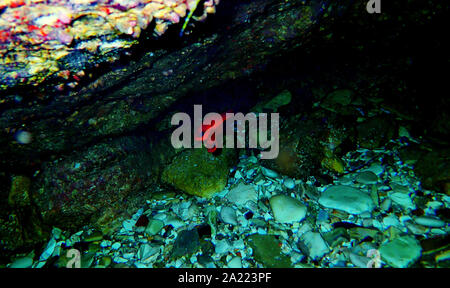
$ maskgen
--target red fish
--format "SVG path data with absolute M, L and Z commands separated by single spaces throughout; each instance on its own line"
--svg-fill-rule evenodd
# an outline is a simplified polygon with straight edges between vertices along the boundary
M 207 140 L 209 145 L 207 146 L 211 146 L 211 144 L 215 144 L 215 134 L 211 135 L 210 135 L 215 129 L 209 130 L 214 127 L 214 128 L 219 127 L 224 125 L 222 124 L 226 121 L 227 117 L 226 113 L 231 113 L 231 111 L 229 111 L 221 114 L 222 120 L 217 123 L 216 124 L 214 120 L 210 125 L 204 125 L 204 124 L 200 127 L 201 133 L 197 133 L 196 135 L 200 134 L 203 136 L 199 137 L 196 137 L 195 140 L 197 141 L 201 141 L 203 142 L 206 138 Z M 217 149 L 216 145 L 211 147 L 213 148 L 207 148 L 208 153 L 214 153 Z

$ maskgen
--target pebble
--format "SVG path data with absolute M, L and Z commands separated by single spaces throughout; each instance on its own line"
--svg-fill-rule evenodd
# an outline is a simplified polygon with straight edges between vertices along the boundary
M 231 259 L 230 260 L 227 264 L 228 268 L 242 268 L 242 262 L 241 257 L 237 256 L 236 256 Z
M 409 195 L 401 192 L 396 192 L 389 194 L 390 199 L 395 203 L 399 205 L 405 209 L 416 209 L 416 206 Z
M 280 243 L 274 235 L 270 235 L 252 234 L 247 239 L 248 245 L 252 248 L 253 254 L 254 259 L 262 264 L 264 268 L 290 268 L 292 264 L 289 257 L 281 252 Z
M 323 256 L 330 251 L 325 241 L 321 236 L 320 233 L 309 231 L 302 235 L 299 244 L 299 248 L 312 259 L 315 260 L 322 257 Z
M 305 218 L 307 210 L 306 206 L 298 200 L 294 198 L 284 195 L 277 195 L 272 197 L 269 201 L 274 215 L 275 220 L 280 223 L 287 223 L 300 222 Z
M 425 216 L 414 217 L 415 224 L 416 223 L 423 226 L 437 228 L 445 226 L 445 222 L 438 218 L 431 217 Z
M 225 206 L 226 207 L 222 207 L 220 214 L 220 217 L 223 222 L 227 224 L 236 225 L 238 224 L 235 210 L 233 208 Z
M 232 250 L 233 247 L 231 241 L 227 239 L 224 239 L 216 241 L 215 246 L 215 250 L 216 254 L 222 254 Z
M 376 163 L 372 163 L 366 171 L 370 171 L 379 176 L 384 172 L 384 168 L 380 163 L 374 162 Z
M 226 196 L 227 200 L 239 206 L 243 206 L 249 201 L 257 202 L 257 192 L 252 185 L 248 185 L 241 182 L 236 186 L 231 189 Z
M 423 226 L 412 223 L 409 221 L 405 223 L 405 225 L 409 231 L 415 235 L 422 235 L 427 233 L 429 229 Z
M 10 268 L 29 268 L 31 267 L 33 263 L 33 259 L 30 257 L 22 257 L 15 260 L 14 261 L 9 267 Z
M 291 178 L 285 178 L 283 182 L 283 184 L 286 188 L 291 189 L 293 189 L 295 186 L 295 181 Z
M 383 218 L 383 223 L 385 227 L 386 228 L 387 228 L 391 226 L 398 226 L 401 224 L 395 215 L 390 215 Z
M 180 232 L 175 240 L 173 247 L 172 254 L 172 258 L 177 258 L 183 256 L 187 256 L 192 254 L 197 251 L 197 250 L 200 246 L 200 241 L 198 233 L 196 229 L 191 229 L 193 230 L 184 230 Z
M 358 173 L 355 180 L 359 183 L 368 185 L 371 184 L 375 184 L 378 182 L 378 178 L 376 174 L 374 172 L 370 171 L 365 171 Z
M 100 243 L 100 247 L 105 248 L 111 246 L 112 242 L 109 240 L 104 240 Z
M 148 258 L 158 253 L 159 251 L 159 247 L 153 247 L 148 244 L 144 244 L 140 246 L 140 247 L 137 254 L 138 259 L 140 259 L 142 263 L 150 262 Z
M 332 186 L 326 189 L 322 194 L 319 199 L 319 203 L 325 207 L 344 211 L 351 214 L 360 214 L 367 211 L 372 211 L 375 206 L 370 196 L 358 189 L 348 186 L 340 185 Z
M 123 228 L 127 231 L 132 231 L 134 226 L 136 222 L 137 221 L 129 220 L 125 220 L 123 223 Z
M 389 198 L 385 199 L 382 203 L 381 202 L 380 209 L 384 211 L 388 211 L 390 209 L 392 202 L 392 200 L 391 200 Z
M 119 256 L 117 256 L 113 258 L 113 261 L 116 263 L 125 263 L 129 261 L 129 260 Z
M 186 223 L 176 216 L 172 215 L 167 217 L 164 222 L 165 225 L 173 225 L 171 226 L 175 229 L 182 227 L 186 225 Z
M 117 250 L 121 247 L 121 243 L 117 242 L 115 243 L 111 246 L 111 249 L 116 250 Z
M 372 259 L 364 256 L 362 256 L 358 255 L 354 253 L 349 253 L 349 259 L 353 265 L 354 265 L 359 268 L 367 268 L 367 264 Z
M 164 222 L 160 220 L 156 219 L 150 219 L 150 220 L 144 231 L 148 236 L 152 236 L 157 234 L 161 231 L 164 226 Z
M 261 171 L 264 176 L 275 179 L 275 178 L 279 177 L 279 175 L 276 171 L 263 167 L 261 167 Z
M 418 260 L 421 255 L 422 248 L 419 243 L 414 237 L 410 236 L 403 236 L 395 239 L 391 241 L 384 243 L 380 246 L 379 251 L 381 257 L 386 263 L 395 268 L 405 268 L 411 266 L 414 262 Z

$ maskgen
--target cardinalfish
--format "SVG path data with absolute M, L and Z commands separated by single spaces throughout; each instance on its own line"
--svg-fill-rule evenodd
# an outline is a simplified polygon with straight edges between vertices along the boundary
M 216 152 L 217 148 L 215 145 L 215 134 L 211 134 L 216 130 L 216 128 L 223 126 L 223 124 L 229 116 L 227 116 L 227 113 L 233 113 L 230 111 L 221 114 L 222 119 L 216 123 L 217 122 L 213 120 L 211 124 L 207 125 L 203 124 L 199 129 L 198 133 L 195 135 L 202 135 L 199 137 L 195 137 L 196 142 L 197 141 L 201 141 L 206 144 L 207 147 L 211 147 L 212 148 L 207 148 L 208 153 L 212 153 Z M 215 128 L 213 129 L 210 128 Z M 201 134 L 200 132 L 201 129 Z

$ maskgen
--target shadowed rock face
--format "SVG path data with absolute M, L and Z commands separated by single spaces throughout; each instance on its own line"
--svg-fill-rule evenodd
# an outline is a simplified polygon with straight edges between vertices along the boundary
M 204 112 L 223 112 L 224 107 L 244 112 L 259 102 L 263 103 L 286 88 L 293 93 L 291 104 L 280 108 L 280 113 L 286 115 L 280 141 L 284 152 L 278 161 L 267 161 L 267 166 L 297 179 L 324 174 L 321 162 L 325 156 L 332 160 L 374 137 L 366 135 L 366 123 L 379 124 L 377 113 L 383 109 L 391 114 L 384 123 L 400 117 L 405 125 L 414 124 L 421 134 L 430 122 L 426 116 L 433 107 L 440 107 L 438 114 L 446 115 L 448 100 L 432 104 L 419 111 L 412 109 L 418 102 L 403 81 L 405 73 L 411 71 L 406 48 L 391 52 L 390 42 L 408 39 L 405 26 L 382 17 L 360 17 L 366 3 L 358 1 L 358 8 L 352 8 L 353 17 L 347 22 L 346 9 L 352 6 L 341 1 L 326 1 L 326 5 L 338 2 L 328 13 L 328 17 L 316 19 L 322 12 L 319 4 L 325 1 L 287 1 L 264 0 L 250 1 L 227 0 L 222 2 L 217 14 L 186 39 L 179 39 L 176 31 L 157 41 L 145 40 L 132 51 L 132 56 L 113 66 L 97 68 L 78 85 L 79 89 L 64 93 L 55 93 L 50 89 L 54 83 L 46 83 L 29 89 L 9 90 L 0 100 L 0 205 L 0 234 L 13 242 L 22 225 L 27 225 L 27 217 L 37 211 L 46 225 L 74 230 L 86 224 L 107 225 L 122 215 L 131 213 L 144 202 L 152 192 L 158 192 L 161 172 L 174 158 L 175 152 L 169 142 L 171 114 L 179 111 L 190 112 L 193 104 L 204 104 Z M 14 222 L 7 222 L 11 209 L 8 205 L 11 176 L 26 175 L 31 179 L 30 195 L 33 207 Z M 337 108 L 334 101 L 325 102 L 325 110 L 308 111 L 314 103 L 337 88 L 354 90 L 350 103 Z M 21 145 L 14 141 L 14 134 L 20 129 L 30 132 L 33 138 L 29 144 Z M 341 45 L 348 32 L 335 36 L 329 29 L 337 23 L 344 26 L 341 31 L 357 31 L 346 45 Z M 444 116 L 428 127 L 430 132 L 448 133 Z M 351 57 L 341 59 L 334 49 L 338 41 L 342 50 L 349 49 Z M 387 26 L 384 36 L 369 34 L 380 23 Z M 388 141 L 394 126 L 389 126 L 384 135 L 378 135 L 380 142 Z M 411 23 L 420 18 L 405 10 L 402 15 Z M 315 58 L 299 57 L 309 50 L 319 50 Z M 439 176 L 435 181 L 448 188 L 448 177 L 442 180 Z M 30 223 L 28 230 L 39 236 L 33 226 L 41 223 Z M 367 122 L 357 122 L 363 111 Z M 309 32 L 319 26 L 321 35 Z M 334 146 L 331 152 L 323 147 Z M 320 37 L 324 42 L 314 43 Z M 395 98 L 401 105 L 389 100 Z M 353 108 L 362 106 L 362 112 Z M 386 53 L 379 55 L 379 48 Z M 325 41 L 328 48 L 322 49 Z
M 212 87 L 247 76 L 263 68 L 271 58 L 287 50 L 291 50 L 299 46 L 308 39 L 308 32 L 317 21 L 320 11 L 310 6 L 295 2 L 287 4 L 272 0 L 261 0 L 238 4 L 236 0 L 224 5 L 210 24 L 218 31 L 205 32 L 192 44 L 193 37 L 181 44 L 175 34 L 159 41 L 142 42 L 136 49 L 135 56 L 128 65 L 120 66 L 90 82 L 82 84 L 80 90 L 67 93 L 53 93 L 44 83 L 41 87 L 17 90 L 2 98 L 1 106 L 0 129 L 2 136 L 0 142 L 4 148 L 0 153 L 2 159 L 25 154 L 33 155 L 52 154 L 68 151 L 108 136 L 118 135 L 132 131 L 148 123 L 188 93 L 195 94 Z M 19 146 L 12 143 L 14 132 L 22 127 L 33 134 L 33 141 L 28 145 Z M 94 73 L 99 74 L 99 68 Z
M 56 84 L 53 80 L 45 81 L 36 87 L 9 87 L 0 99 L 0 160 L 2 170 L 7 171 L 3 176 L 38 173 L 32 178 L 31 193 L 34 206 L 38 208 L 43 223 L 74 230 L 88 223 L 101 226 L 112 222 L 118 217 L 146 202 L 149 190 L 154 191 L 163 166 L 169 163 L 176 151 L 170 147 L 167 120 L 173 112 L 183 106 L 186 99 L 200 97 L 209 98 L 209 103 L 232 100 L 239 110 L 253 106 L 258 95 L 254 95 L 253 104 L 238 96 L 233 99 L 227 94 L 244 95 L 249 99 L 253 91 L 225 92 L 223 87 L 231 88 L 230 82 L 236 83 L 264 69 L 273 58 L 306 44 L 310 36 L 309 31 L 313 28 L 322 12 L 317 0 L 303 4 L 298 1 L 284 2 L 272 0 L 254 1 L 224 1 L 215 15 L 204 24 L 198 23 L 193 35 L 180 39 L 176 30 L 170 30 L 159 40 L 147 40 L 144 36 L 131 52 L 132 57 L 124 56 L 122 61 L 111 66 L 85 67 L 85 77 L 80 81 L 77 89 L 67 92 L 56 92 L 54 88 Z M 15 133 L 22 130 L 32 133 L 32 141 L 27 145 L 15 142 Z M 82 65 L 84 55 L 65 56 L 63 65 Z M 210 98 L 213 93 L 217 97 L 218 93 L 224 94 L 219 101 Z M 105 59 L 97 59 L 97 64 L 103 63 Z M 209 110 L 223 112 L 212 106 Z

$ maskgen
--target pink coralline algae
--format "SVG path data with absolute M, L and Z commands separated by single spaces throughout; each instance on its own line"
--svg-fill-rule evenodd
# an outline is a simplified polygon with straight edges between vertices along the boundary
M 38 84 L 59 70 L 57 61 L 75 49 L 83 50 L 102 55 L 118 48 L 127 48 L 136 43 L 137 39 L 150 23 L 154 22 L 154 36 L 160 36 L 165 33 L 171 24 L 180 23 L 194 8 L 203 11 L 203 15 L 192 18 L 198 21 L 204 20 L 208 14 L 213 14 L 220 0 L 208 0 L 202 3 L 203 7 L 198 7 L 199 0 L 0 0 L 0 62 L 0 66 L 6 67 L 1 78 L 0 86 L 6 88 L 9 79 L 19 79 L 21 83 Z M 132 37 L 117 37 L 120 35 L 128 35 Z

